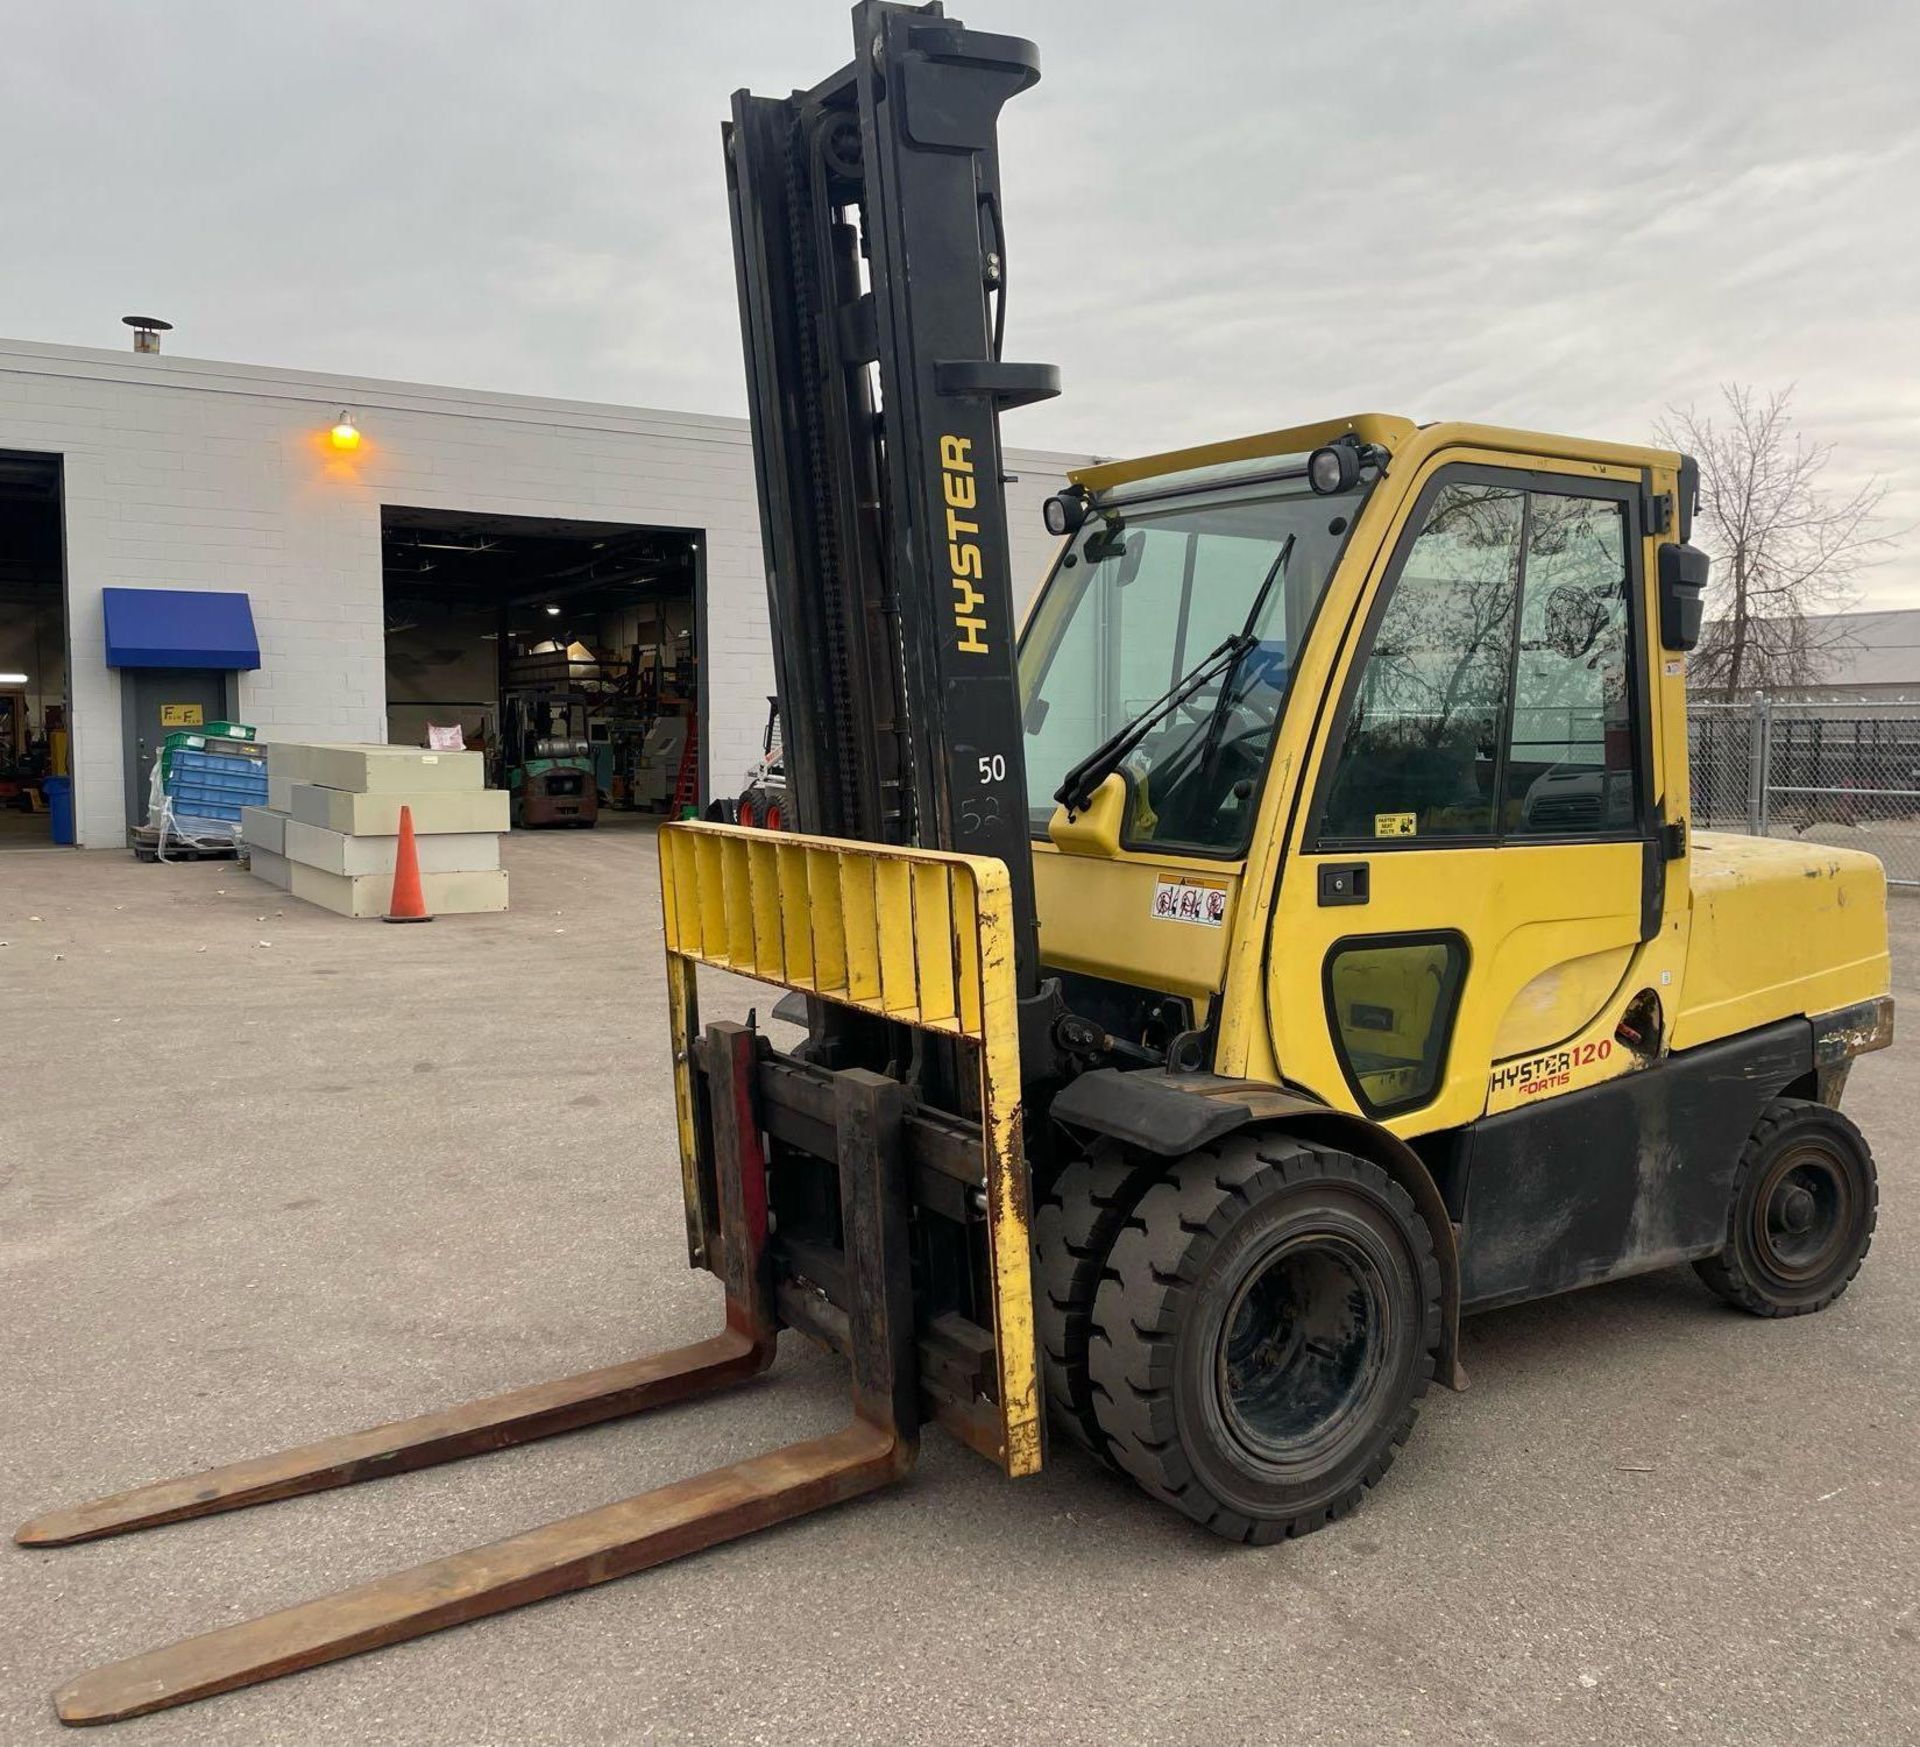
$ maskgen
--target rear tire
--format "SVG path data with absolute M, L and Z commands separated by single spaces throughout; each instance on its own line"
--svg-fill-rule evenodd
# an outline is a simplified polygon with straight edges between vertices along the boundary
M 1442 1326 L 1440 1272 L 1427 1226 L 1406 1192 L 1370 1161 L 1281 1136 L 1246 1135 L 1189 1157 L 1146 1191 L 1115 1242 L 1095 1298 L 1087 1359 L 1095 1417 L 1117 1461 L 1145 1489 L 1224 1537 L 1257 1545 L 1309 1532 L 1350 1510 L 1391 1465 L 1434 1373 Z
M 1048 1401 L 1055 1423 L 1088 1450 L 1112 1463 L 1108 1442 L 1095 1417 L 1087 1361 L 1094 1300 L 1113 1244 L 1144 1191 L 1167 1167 L 1165 1159 L 1139 1160 L 1113 1142 L 1102 1141 L 1061 1170 L 1035 1213 L 1036 1315 Z
M 1838 1111 L 1811 1101 L 1783 1098 L 1769 1103 L 1744 1146 L 1735 1174 L 1726 1246 L 1718 1255 L 1695 1262 L 1696 1272 L 1717 1295 L 1752 1314 L 1769 1317 L 1809 1314 L 1827 1307 L 1845 1291 L 1865 1260 L 1877 1222 L 1877 1173 L 1868 1144 L 1856 1126 Z

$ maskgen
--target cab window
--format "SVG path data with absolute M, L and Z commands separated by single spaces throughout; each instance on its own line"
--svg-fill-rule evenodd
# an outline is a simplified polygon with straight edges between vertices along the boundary
M 1638 818 L 1630 662 L 1631 578 L 1626 504 L 1617 498 L 1538 490 L 1476 480 L 1447 482 L 1435 495 L 1389 581 L 1329 756 L 1318 835 L 1326 843 L 1478 842 L 1633 834 Z
M 1515 836 L 1587 835 L 1633 827 L 1636 814 L 1628 662 L 1628 589 L 1625 506 L 1616 501 L 1535 492 L 1531 496 L 1512 714 L 1502 790 L 1505 830 Z
M 1334 1043 L 1344 1074 L 1364 1110 L 1377 1117 L 1427 1102 L 1440 1082 L 1466 964 L 1466 942 L 1454 932 L 1429 935 L 1355 938 L 1337 942 L 1329 953 L 1325 972 L 1327 1006 L 1334 1019 Z
M 1473 484 L 1447 485 L 1436 498 L 1394 581 L 1349 709 L 1323 817 L 1323 835 L 1338 839 L 1488 837 L 1495 820 L 1495 770 L 1505 720 L 1525 506 L 1525 493 Z

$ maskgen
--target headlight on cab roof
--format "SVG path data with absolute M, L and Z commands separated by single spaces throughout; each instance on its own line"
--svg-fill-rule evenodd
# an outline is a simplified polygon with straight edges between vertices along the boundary
M 1361 456 L 1358 445 L 1346 438 L 1311 452 L 1307 467 L 1308 481 L 1312 490 L 1318 495 L 1334 495 L 1351 490 L 1358 481 L 1361 467 Z
M 1086 521 L 1089 509 L 1089 495 L 1083 488 L 1075 486 L 1051 496 L 1043 504 L 1043 518 L 1048 532 L 1057 537 L 1067 537 L 1077 532 Z

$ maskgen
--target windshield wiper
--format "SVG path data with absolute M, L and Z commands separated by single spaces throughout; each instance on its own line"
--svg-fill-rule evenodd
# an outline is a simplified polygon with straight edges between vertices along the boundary
M 1289 534 L 1255 594 L 1241 631 L 1225 640 L 1156 701 L 1150 704 L 1067 772 L 1052 798 L 1072 814 L 1085 810 L 1094 792 L 1161 720 L 1216 678 L 1222 680 L 1221 696 L 1209 718 L 1207 741 L 1209 748 L 1214 744 L 1222 717 L 1220 705 L 1228 693 L 1232 675 L 1242 658 L 1259 643 L 1255 630 L 1275 582 L 1283 573 L 1295 545 L 1295 535 Z
M 1255 629 L 1264 611 L 1267 600 L 1276 582 L 1284 573 L 1295 545 L 1295 536 L 1289 533 L 1252 602 L 1239 639 L 1243 645 L 1243 654 L 1258 643 Z M 1207 725 L 1201 757 L 1202 776 L 1210 776 L 1225 727 L 1234 674 L 1239 662 L 1237 656 L 1225 673 Z
M 1071 813 L 1083 812 L 1097 788 L 1141 742 L 1154 726 L 1201 688 L 1234 667 L 1254 641 L 1243 632 L 1225 640 L 1158 699 L 1143 709 L 1068 771 L 1052 798 Z

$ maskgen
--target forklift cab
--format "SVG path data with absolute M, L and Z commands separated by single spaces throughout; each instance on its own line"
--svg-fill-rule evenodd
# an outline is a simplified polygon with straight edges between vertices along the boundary
M 1459 1125 L 1515 1100 L 1499 1068 L 1565 1046 L 1574 1084 L 1624 1071 L 1656 1046 L 1681 994 L 1686 924 L 1684 679 L 1659 636 L 1655 546 L 1679 534 L 1680 456 L 1622 446 L 1368 416 L 1078 474 L 1080 523 L 1028 617 L 1021 649 L 1023 716 L 1043 963 L 1065 979 L 1070 1003 L 1097 1002 L 1111 1027 L 1155 1050 L 1185 1031 L 1215 1073 L 1289 1084 L 1406 1136 Z M 1152 722 L 1108 773 L 1083 762 L 1145 712 Z M 1181 684 L 1224 640 L 1239 640 L 1196 691 Z M 1637 999 L 1642 1049 L 1620 1047 L 1617 1032 Z

